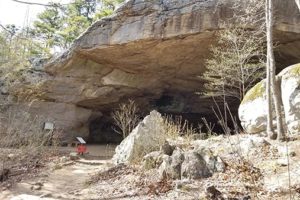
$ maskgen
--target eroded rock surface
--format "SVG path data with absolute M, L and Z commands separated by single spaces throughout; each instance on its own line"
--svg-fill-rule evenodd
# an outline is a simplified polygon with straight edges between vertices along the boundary
M 152 111 L 149 115 L 145 117 L 143 121 L 139 123 L 137 127 L 126 137 L 116 149 L 116 153 L 113 158 L 113 162 L 116 164 L 125 163 L 133 163 L 141 160 L 146 154 L 156 150 L 159 150 L 160 146 L 164 143 L 165 137 L 164 130 L 161 124 L 163 119 L 161 116 L 161 114 L 156 111 Z
M 173 179 L 198 179 L 210 177 L 214 173 L 219 172 L 223 172 L 225 169 L 225 164 L 220 157 L 216 156 L 212 151 L 206 148 L 196 148 L 193 150 L 183 150 L 177 147 L 171 156 L 165 155 L 162 158 L 163 161 L 159 167 L 159 171 L 160 177 L 166 176 Z
M 109 114 L 117 104 L 128 98 L 136 100 L 144 108 L 155 108 L 168 113 L 189 113 L 193 117 L 198 119 L 211 111 L 212 99 L 201 97 L 195 93 L 203 91 L 203 83 L 201 75 L 205 69 L 205 61 L 209 56 L 209 47 L 214 44 L 216 31 L 222 29 L 222 23 L 232 16 L 232 6 L 233 0 L 183 0 L 179 1 L 159 0 L 131 0 L 119 8 L 113 16 L 101 20 L 95 23 L 79 38 L 75 42 L 71 49 L 41 70 L 47 73 L 47 78 L 39 81 L 27 81 L 25 85 L 21 83 L 22 89 L 38 90 L 38 97 L 39 101 L 53 102 L 53 104 L 64 104 L 91 110 Z M 279 43 L 278 50 L 278 63 L 281 67 L 294 63 L 299 60 L 300 50 L 300 16 L 293 0 L 276 0 L 275 4 L 277 8 L 276 17 L 275 33 L 276 39 Z M 84 131 L 77 129 L 77 134 L 85 135 Z M 62 117 L 54 115 L 50 117 L 58 119 Z M 90 123 L 85 118 L 81 123 Z M 19 95 L 16 87 L 15 96 Z M 68 126 L 62 128 L 68 130 Z M 42 109 L 46 108 L 41 104 Z

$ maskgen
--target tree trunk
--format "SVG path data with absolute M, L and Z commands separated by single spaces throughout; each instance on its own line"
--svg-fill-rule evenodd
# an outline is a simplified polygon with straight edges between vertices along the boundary
M 267 132 L 268 136 L 272 139 L 276 139 L 276 134 L 274 133 L 273 126 L 272 104 L 271 87 L 271 80 L 270 75 L 271 77 L 270 68 L 270 59 L 269 55 L 270 47 L 271 46 L 270 43 L 272 41 L 269 41 L 270 37 L 267 37 L 267 46 L 268 44 L 267 50 L 267 54 L 266 73 L 266 89 L 267 107 Z M 269 27 L 268 29 L 269 22 L 268 24 L 269 16 L 269 0 L 266 0 L 266 6 L 265 4 L 266 9 L 265 11 L 266 17 L 267 34 L 269 35 Z
M 268 64 L 270 79 L 270 87 L 273 98 L 276 115 L 277 132 L 278 136 L 278 140 L 282 140 L 285 138 L 285 134 L 283 128 L 283 124 L 280 99 L 280 91 L 278 91 L 277 83 L 275 75 L 276 74 L 275 69 L 275 62 L 273 48 L 273 0 L 266 0 L 268 1 L 267 8 L 266 22 L 267 32 L 267 54 Z M 270 135 L 271 138 L 274 139 L 274 135 Z

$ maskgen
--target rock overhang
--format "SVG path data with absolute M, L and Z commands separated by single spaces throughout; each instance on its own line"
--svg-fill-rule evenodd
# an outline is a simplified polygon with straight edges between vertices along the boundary
M 45 91 L 40 100 L 51 100 L 52 102 L 69 104 L 88 109 L 108 113 L 112 111 L 121 102 L 129 98 L 137 100 L 144 107 L 155 105 L 163 98 L 167 96 L 174 100 L 174 104 L 162 107 L 165 112 L 176 114 L 200 114 L 211 113 L 212 99 L 201 97 L 195 92 L 202 92 L 204 83 L 200 76 L 205 70 L 205 61 L 210 55 L 209 47 L 215 43 L 215 34 L 224 27 L 222 22 L 232 16 L 232 0 L 183 0 L 179 1 L 159 0 L 152 1 L 140 0 L 130 0 L 115 12 L 113 16 L 101 20 L 95 23 L 75 41 L 71 48 L 60 57 L 46 66 L 45 71 L 52 76 L 41 84 L 41 88 Z M 276 0 L 275 5 L 277 6 L 275 30 L 275 37 L 279 43 L 277 53 L 279 68 L 298 62 L 300 57 L 300 15 L 292 0 L 282 1 Z

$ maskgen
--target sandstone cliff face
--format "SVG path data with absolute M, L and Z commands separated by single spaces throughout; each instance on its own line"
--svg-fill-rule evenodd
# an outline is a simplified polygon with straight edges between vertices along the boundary
M 174 113 L 187 113 L 203 115 L 210 111 L 211 100 L 194 94 L 203 90 L 203 83 L 201 75 L 205 69 L 205 61 L 209 56 L 209 48 L 214 42 L 215 32 L 222 28 L 221 23 L 232 16 L 231 4 L 234 0 L 180 0 L 176 1 L 166 0 L 130 0 L 116 11 L 115 15 L 101 20 L 95 23 L 80 37 L 74 43 L 70 50 L 48 65 L 44 69 L 51 77 L 38 84 L 43 93 L 39 98 L 40 101 L 48 101 L 59 104 L 71 105 L 70 109 L 82 108 L 108 114 L 120 102 L 128 98 L 134 99 L 145 107 L 154 107 L 163 112 Z M 278 48 L 278 64 L 282 67 L 300 60 L 300 16 L 293 0 L 276 0 L 276 5 L 278 9 L 275 30 L 276 37 L 280 44 Z M 82 122 L 86 124 L 91 122 L 93 115 L 91 111 Z M 87 133 L 78 129 L 78 135 Z M 61 128 L 68 130 L 70 128 L 62 125 Z

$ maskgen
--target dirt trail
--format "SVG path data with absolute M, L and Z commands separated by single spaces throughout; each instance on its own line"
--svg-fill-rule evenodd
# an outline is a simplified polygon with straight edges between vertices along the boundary
M 88 147 L 90 154 L 86 157 L 76 161 L 77 162 L 68 161 L 61 165 L 54 165 L 40 174 L 38 177 L 30 180 L 25 180 L 17 184 L 12 188 L 1 193 L 0 198 L 2 200 L 34 200 L 41 199 L 52 200 L 57 199 L 62 200 L 79 199 L 77 200 L 86 199 L 93 199 L 90 195 L 89 186 L 87 182 L 90 178 L 90 176 L 102 170 L 104 170 L 111 165 L 109 158 L 111 157 L 114 147 L 101 146 L 100 145 L 96 146 L 90 146 Z

